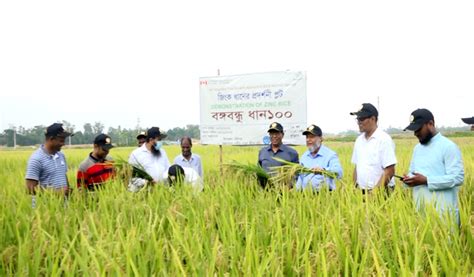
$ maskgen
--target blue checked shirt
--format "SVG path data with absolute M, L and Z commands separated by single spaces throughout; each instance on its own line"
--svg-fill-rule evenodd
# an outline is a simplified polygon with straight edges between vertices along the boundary
M 308 149 L 301 157 L 300 164 L 308 168 L 312 168 L 319 167 L 329 171 L 337 173 L 339 180 L 343 175 L 343 171 L 338 157 L 336 153 L 327 147 L 322 144 L 317 154 L 313 156 Z M 304 174 L 300 174 L 297 180 L 296 187 L 297 190 L 302 190 L 308 187 L 311 187 L 315 190 L 319 190 L 324 183 L 328 185 L 330 190 L 336 190 L 335 180 L 331 178 L 324 176 L 320 174 L 314 174 L 306 173 Z

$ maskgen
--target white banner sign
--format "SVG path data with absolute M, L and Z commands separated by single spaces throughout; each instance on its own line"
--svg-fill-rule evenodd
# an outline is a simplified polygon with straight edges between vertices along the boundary
M 285 134 L 283 142 L 287 144 L 304 144 L 305 140 L 302 133 L 306 128 L 307 117 L 306 92 L 306 72 L 299 72 L 286 71 L 282 72 L 273 72 L 228 76 L 206 77 L 200 78 L 200 121 L 201 143 L 206 144 L 219 144 L 242 145 L 269 144 L 268 130 L 269 126 L 272 122 L 278 122 L 283 125 Z

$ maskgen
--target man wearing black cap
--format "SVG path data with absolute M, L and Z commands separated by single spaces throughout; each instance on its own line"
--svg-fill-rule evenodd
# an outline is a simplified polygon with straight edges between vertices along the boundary
M 294 149 L 290 147 L 283 144 L 282 141 L 284 134 L 283 126 L 277 122 L 273 122 L 269 127 L 268 131 L 270 138 L 270 145 L 263 147 L 259 152 L 258 163 L 266 172 L 271 174 L 271 167 L 281 166 L 282 164 L 274 159 L 274 157 L 282 159 L 291 162 L 295 163 L 299 163 L 298 154 Z M 267 180 L 260 179 L 259 181 L 260 185 L 264 188 L 266 187 Z
M 146 132 L 143 131 L 139 133 L 136 137 L 138 145 L 138 147 L 141 147 L 146 141 Z
M 413 197 L 418 210 L 423 209 L 423 204 L 429 203 L 434 205 L 440 214 L 449 214 L 455 218 L 457 224 L 460 224 L 458 201 L 458 191 L 464 180 L 464 168 L 461 153 L 459 149 L 455 143 L 445 137 L 436 130 L 433 115 L 428 109 L 418 109 L 412 112 L 410 119 L 410 123 L 404 130 L 414 131 L 414 134 L 418 139 L 420 143 L 415 146 L 409 170 L 409 174 L 404 176 L 403 181 L 407 186 L 413 188 Z
M 62 124 L 58 123 L 55 123 L 47 127 L 45 134 L 45 142 L 41 147 L 32 154 L 28 162 L 26 174 L 26 186 L 30 194 L 35 195 L 38 183 L 42 189 L 52 189 L 59 192 L 64 195 L 67 196 L 69 192 L 68 180 L 66 175 L 67 171 L 67 164 L 64 154 L 60 150 L 65 144 L 65 139 L 72 135 L 72 134 L 63 129 Z M 33 198 L 33 207 L 35 204 L 35 198 Z
M 352 159 L 352 163 L 355 164 L 353 179 L 357 187 L 361 189 L 363 193 L 369 192 L 375 188 L 381 186 L 385 188 L 394 186 L 393 176 L 395 171 L 395 166 L 397 162 L 395 154 L 395 144 L 389 135 L 383 131 L 378 129 L 377 123 L 378 121 L 378 111 L 371 103 L 364 103 L 360 109 L 356 112 L 351 112 L 350 115 L 355 115 L 361 133 L 355 141 Z
M 93 151 L 89 155 L 79 166 L 77 174 L 77 187 L 92 191 L 99 187 L 114 175 L 113 162 L 112 158 L 108 154 L 111 148 L 113 148 L 111 138 L 105 134 L 99 134 L 94 140 Z
M 148 130 L 146 136 L 146 142 L 141 147 L 134 150 L 131 154 L 129 158 L 129 164 L 142 168 L 152 177 L 154 182 L 158 182 L 163 181 L 163 173 L 168 170 L 170 164 L 165 150 L 163 149 L 161 140 L 166 137 L 166 134 L 161 133 L 159 127 L 153 127 Z
M 325 183 L 330 191 L 335 190 L 336 188 L 334 179 L 322 175 L 323 170 L 336 173 L 338 179 L 342 178 L 343 172 L 339 159 L 336 153 L 322 144 L 323 140 L 321 128 L 313 124 L 308 127 L 303 133 L 306 137 L 306 143 L 308 150 L 301 156 L 300 163 L 305 167 L 313 169 L 314 174 L 307 173 L 299 175 L 296 185 L 296 190 L 303 190 L 307 188 L 310 188 L 318 192 Z

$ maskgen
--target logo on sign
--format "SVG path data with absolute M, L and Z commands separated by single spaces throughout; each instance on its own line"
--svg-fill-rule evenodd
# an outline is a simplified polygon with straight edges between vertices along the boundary
M 270 137 L 267 135 L 266 134 L 263 138 L 263 144 L 267 145 L 270 144 Z

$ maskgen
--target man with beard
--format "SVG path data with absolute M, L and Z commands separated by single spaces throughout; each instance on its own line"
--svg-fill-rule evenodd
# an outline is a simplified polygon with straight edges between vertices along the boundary
M 72 134 L 64 130 L 61 123 L 55 123 L 47 127 L 45 134 L 45 141 L 43 145 L 31 155 L 27 165 L 26 178 L 26 186 L 30 194 L 33 195 L 32 202 L 32 206 L 35 207 L 36 203 L 36 199 L 35 196 L 38 185 L 42 189 L 49 189 L 57 192 L 65 196 L 69 195 L 69 186 L 67 176 L 67 165 L 65 157 L 61 150 L 62 146 L 64 146 L 66 138 L 72 135 Z
M 190 137 L 186 136 L 185 136 L 181 138 L 180 142 L 182 153 L 181 155 L 176 156 L 174 160 L 174 164 L 177 164 L 184 168 L 192 168 L 198 173 L 201 178 L 203 177 L 203 173 L 202 164 L 200 156 L 196 154 L 191 152 L 192 146 L 192 141 Z
M 163 173 L 168 170 L 170 164 L 165 150 L 163 149 L 161 140 L 166 137 L 166 134 L 161 134 L 159 127 L 153 127 L 147 130 L 146 137 L 146 142 L 140 147 L 134 150 L 131 154 L 128 162 L 132 165 L 144 170 L 152 177 L 154 182 L 159 182 L 163 181 Z
M 97 188 L 101 187 L 103 183 L 110 179 L 114 175 L 113 160 L 108 154 L 111 148 L 113 148 L 111 138 L 105 134 L 99 134 L 94 140 L 93 151 L 89 155 L 79 166 L 77 174 L 77 187 L 85 190 L 93 191 Z
M 464 168 L 461 153 L 459 149 L 455 143 L 445 137 L 435 129 L 434 115 L 428 109 L 417 109 L 411 113 L 410 124 L 404 129 L 414 131 L 414 134 L 418 139 L 420 143 L 415 146 L 409 170 L 409 174 L 404 176 L 403 181 L 407 186 L 413 188 L 413 197 L 418 210 L 422 210 L 424 204 L 432 203 L 440 214 L 448 214 L 455 218 L 457 224 L 460 224 L 458 201 L 458 191 L 464 180 Z
M 327 147 L 323 145 L 322 130 L 317 125 L 310 125 L 303 133 L 306 137 L 306 143 L 308 150 L 301 155 L 300 164 L 307 168 L 311 168 L 314 172 L 313 174 L 309 173 L 300 174 L 297 180 L 296 187 L 297 190 L 303 190 L 307 188 L 311 188 L 315 191 L 319 191 L 324 183 L 327 185 L 329 190 L 331 191 L 336 189 L 335 180 L 331 178 L 322 175 L 322 171 L 328 171 L 336 173 L 338 179 L 342 178 L 343 172 L 339 159 L 336 153 Z
M 282 166 L 282 163 L 275 160 L 274 158 L 279 158 L 291 162 L 295 163 L 299 163 L 298 154 L 294 149 L 290 147 L 283 144 L 282 141 L 284 134 L 283 126 L 277 122 L 273 122 L 269 127 L 268 131 L 270 138 L 270 145 L 264 147 L 259 151 L 258 160 L 258 164 L 268 173 L 272 174 L 272 167 Z M 267 184 L 267 180 L 265 179 L 259 178 L 259 182 L 262 187 L 265 188 Z
M 353 179 L 356 185 L 363 194 L 367 193 L 378 187 L 383 187 L 387 189 L 394 186 L 393 176 L 395 171 L 395 166 L 397 162 L 395 154 L 395 146 L 390 136 L 386 133 L 378 128 L 378 111 L 371 103 L 364 103 L 359 111 L 349 113 L 355 116 L 361 133 L 355 141 L 353 153 L 351 162 L 355 165 Z

